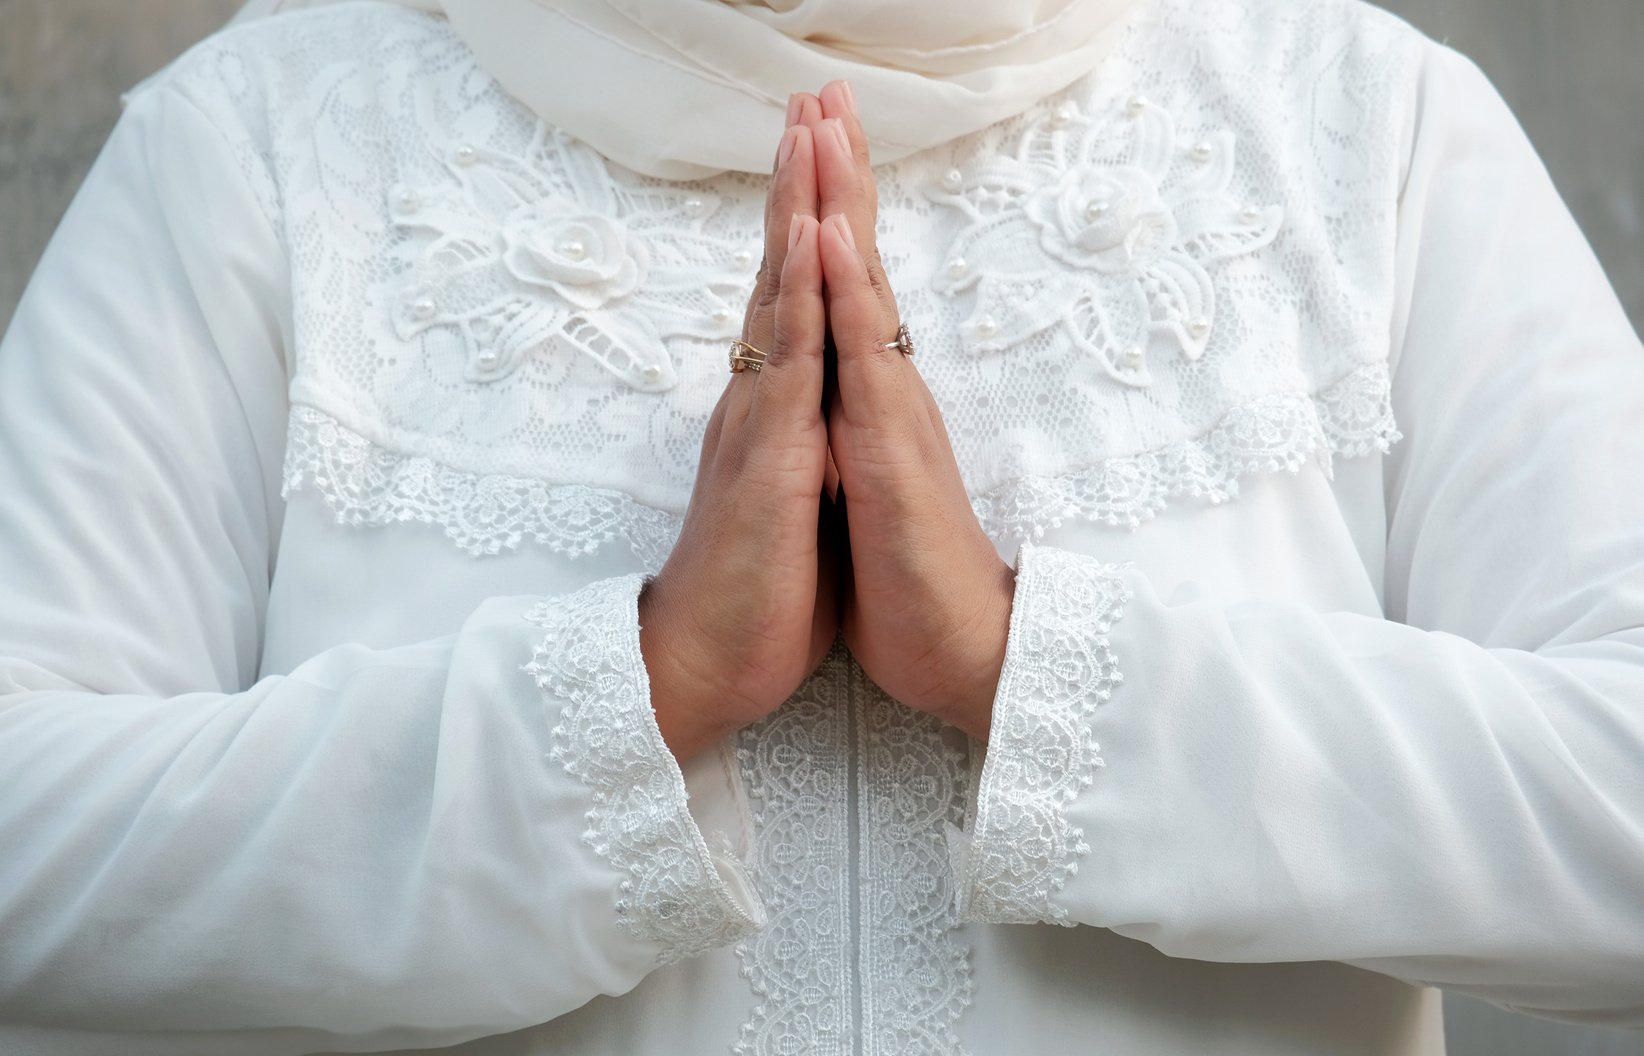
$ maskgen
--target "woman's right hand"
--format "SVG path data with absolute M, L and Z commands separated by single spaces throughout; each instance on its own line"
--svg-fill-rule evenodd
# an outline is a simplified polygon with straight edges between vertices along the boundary
M 822 407 L 825 318 L 822 293 L 814 145 L 803 108 L 820 104 L 807 95 L 791 105 L 766 206 L 765 258 L 745 318 L 743 339 L 768 354 L 762 370 L 733 373 L 706 426 L 698 472 L 678 543 L 661 571 L 639 595 L 640 644 L 650 679 L 653 706 L 665 741 L 680 761 L 775 710 L 819 664 L 836 635 L 839 614 L 822 496 L 829 444 Z

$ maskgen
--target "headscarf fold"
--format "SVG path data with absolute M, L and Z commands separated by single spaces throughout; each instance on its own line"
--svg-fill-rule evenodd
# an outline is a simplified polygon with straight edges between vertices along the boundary
M 1135 0 L 390 0 L 406 6 L 444 14 L 490 76 L 544 119 L 630 169 L 666 179 L 695 179 L 728 170 L 768 172 L 790 92 L 818 89 L 829 80 L 849 79 L 876 162 L 893 161 L 1014 116 L 1096 68 L 1112 47 Z M 251 0 L 235 20 L 324 3 L 331 0 Z

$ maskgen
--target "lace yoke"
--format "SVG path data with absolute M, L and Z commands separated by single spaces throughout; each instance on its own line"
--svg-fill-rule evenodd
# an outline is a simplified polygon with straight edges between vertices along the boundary
M 1008 548 L 1071 518 L 1133 528 L 1180 498 L 1221 501 L 1235 497 L 1241 477 L 1387 449 L 1396 439 L 1387 372 L 1394 217 L 1415 37 L 1391 19 L 1354 4 L 1270 5 L 1163 0 L 1147 6 L 1107 65 L 1017 118 L 879 170 L 881 250 L 984 528 Z M 531 541 L 574 555 L 623 539 L 652 567 L 668 553 L 688 498 L 700 441 L 758 264 L 765 177 L 741 173 L 681 184 L 637 176 L 544 124 L 483 73 L 442 19 L 360 2 L 250 25 L 202 44 L 167 77 L 219 124 L 291 255 L 296 340 L 285 490 L 316 490 L 343 523 L 429 522 L 471 554 L 501 553 Z

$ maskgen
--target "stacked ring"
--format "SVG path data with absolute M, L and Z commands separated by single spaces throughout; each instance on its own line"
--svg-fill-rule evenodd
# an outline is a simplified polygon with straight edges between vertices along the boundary
M 731 341 L 729 361 L 731 373 L 740 373 L 746 370 L 760 371 L 767 357 L 767 353 L 742 340 Z

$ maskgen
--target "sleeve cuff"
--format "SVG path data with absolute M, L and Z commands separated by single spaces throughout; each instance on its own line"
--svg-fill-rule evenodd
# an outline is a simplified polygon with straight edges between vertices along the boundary
M 1049 547 L 1024 546 L 1018 554 L 1016 584 L 1005 659 L 995 698 L 991 730 L 967 830 L 952 835 L 959 921 L 985 923 L 1072 923 L 1052 899 L 1073 875 L 1090 849 L 1081 830 L 1066 817 L 1067 808 L 1103 764 L 1089 721 L 1097 706 L 1108 699 L 1123 679 L 1107 635 L 1132 596 L 1122 577 L 1123 567 Z
M 656 947 L 658 967 L 737 941 L 763 925 L 765 916 L 731 841 L 720 833 L 712 850 L 690 809 L 684 774 L 661 736 L 650 700 L 650 686 L 640 647 L 637 599 L 645 577 L 635 574 L 598 581 L 576 592 L 535 604 L 525 616 L 545 632 L 526 667 L 542 692 L 554 726 L 550 758 L 591 792 L 582 840 L 623 877 L 612 896 L 619 926 L 634 940 Z

